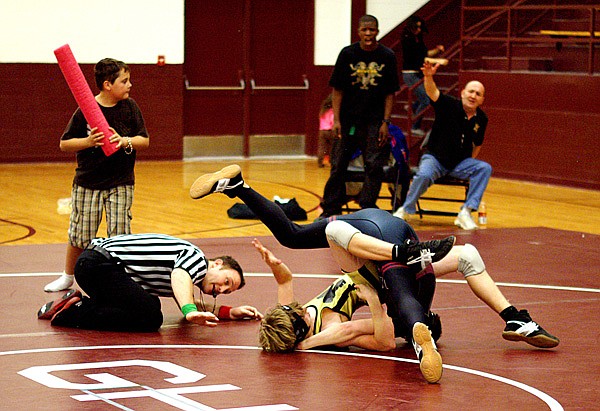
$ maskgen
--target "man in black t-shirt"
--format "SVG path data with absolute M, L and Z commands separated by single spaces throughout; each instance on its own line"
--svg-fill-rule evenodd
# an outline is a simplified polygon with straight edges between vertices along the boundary
M 359 202 L 361 208 L 375 208 L 383 177 L 383 167 L 389 159 L 390 151 L 388 126 L 390 122 L 394 94 L 399 88 L 399 82 L 396 57 L 393 51 L 377 42 L 378 22 L 374 16 L 366 15 L 359 20 L 358 33 L 360 40 L 342 49 L 338 57 L 329 83 L 333 88 L 333 101 L 334 121 L 332 132 L 337 139 L 332 152 L 330 177 L 325 187 L 322 205 L 323 211 L 322 217 L 328 217 L 340 213 L 346 198 L 345 176 L 348 165 L 354 154 L 360 149 L 365 163 L 365 179 Z

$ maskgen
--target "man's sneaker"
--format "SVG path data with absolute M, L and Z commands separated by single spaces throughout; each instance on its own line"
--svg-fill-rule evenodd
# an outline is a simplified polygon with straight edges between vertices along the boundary
M 458 214 L 456 220 L 455 218 L 454 224 L 460 227 L 465 230 L 474 230 L 479 228 L 472 218 L 470 213 L 468 209 L 462 208 Z
M 420 369 L 425 379 L 430 383 L 436 383 L 441 379 L 443 369 L 442 362 L 442 358 L 438 351 L 429 329 L 425 324 L 418 322 L 413 325 L 413 345 L 416 355 L 420 362 Z
M 511 341 L 523 341 L 538 348 L 552 348 L 557 346 L 560 342 L 558 338 L 550 334 L 535 322 L 531 318 L 527 310 L 520 310 L 517 318 L 508 321 L 502 335 L 504 339 Z
M 415 242 L 411 240 L 406 240 L 404 244 L 400 245 L 398 251 L 398 258 L 397 262 L 404 263 L 410 265 L 420 263 L 423 270 L 427 265 L 441 260 L 450 252 L 456 240 L 455 236 L 450 236 L 441 240 L 433 240 L 422 242 Z
M 229 191 L 245 185 L 241 173 L 241 167 L 238 165 L 230 165 L 214 173 L 202 175 L 195 180 L 190 189 L 190 194 L 192 198 L 197 199 L 204 197 L 212 193 L 217 193 L 221 192 L 231 197 L 237 196 Z
M 41 307 L 37 314 L 38 319 L 45 319 L 49 320 L 53 318 L 57 313 L 67 308 L 73 304 L 81 300 L 82 295 L 80 291 L 73 289 L 69 289 L 63 296 L 56 300 L 47 303 Z
M 399 218 L 403 220 L 406 220 L 406 212 L 405 212 L 403 207 L 399 207 L 393 214 L 393 216 Z

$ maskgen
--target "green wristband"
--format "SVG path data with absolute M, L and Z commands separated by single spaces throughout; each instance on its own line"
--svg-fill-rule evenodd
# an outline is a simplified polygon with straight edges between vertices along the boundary
M 181 307 L 181 310 L 185 318 L 186 317 L 188 313 L 198 311 L 198 310 L 195 304 L 190 304 L 187 304 Z

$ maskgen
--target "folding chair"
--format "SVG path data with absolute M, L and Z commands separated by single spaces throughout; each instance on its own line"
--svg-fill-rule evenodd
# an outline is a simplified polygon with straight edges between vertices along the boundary
M 420 204 L 420 200 L 425 200 L 452 203 L 464 203 L 466 200 L 469 188 L 469 180 L 461 179 L 449 176 L 444 176 L 434 181 L 434 185 L 455 186 L 464 188 L 464 197 L 462 193 L 456 197 L 452 197 L 422 196 L 417 201 L 416 206 L 417 212 L 422 220 L 423 215 L 454 216 L 457 216 L 458 211 L 446 211 L 437 209 L 425 208 Z M 428 141 L 430 132 L 428 132 L 419 148 L 421 156 Z M 411 181 L 418 170 L 418 166 L 413 166 L 411 169 Z

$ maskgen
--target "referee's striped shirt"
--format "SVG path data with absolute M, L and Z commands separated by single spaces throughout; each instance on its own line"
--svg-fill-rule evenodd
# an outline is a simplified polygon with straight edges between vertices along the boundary
M 154 295 L 173 298 L 174 294 L 171 285 L 171 273 L 174 268 L 180 268 L 186 271 L 191 277 L 193 284 L 198 285 L 205 276 L 208 266 L 208 261 L 204 254 L 198 247 L 187 241 L 167 235 L 159 234 L 131 234 L 127 235 L 120 235 L 109 238 L 98 238 L 91 241 L 92 244 L 103 248 L 123 263 L 126 273 L 149 293 Z

